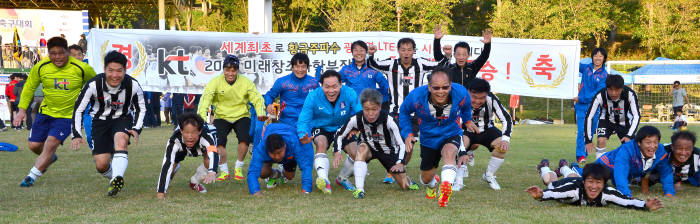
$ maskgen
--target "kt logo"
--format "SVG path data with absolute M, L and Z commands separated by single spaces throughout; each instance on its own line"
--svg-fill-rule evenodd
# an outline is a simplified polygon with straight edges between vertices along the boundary
M 188 75 L 189 73 L 184 67 L 184 61 L 188 61 L 190 58 L 190 56 L 184 56 L 184 49 L 177 49 L 177 55 L 171 55 L 165 56 L 165 49 L 159 48 L 157 50 L 158 72 L 160 74 L 173 74 Z M 170 65 L 170 61 L 177 61 L 177 74 Z
M 71 83 L 66 80 L 67 79 L 62 79 L 62 81 L 59 81 L 59 79 L 54 79 L 54 89 L 65 90 L 70 90 L 66 87 Z

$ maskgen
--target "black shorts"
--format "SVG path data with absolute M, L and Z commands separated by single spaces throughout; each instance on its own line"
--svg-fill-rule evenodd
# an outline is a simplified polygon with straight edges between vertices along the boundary
M 130 135 L 128 131 L 133 127 L 133 121 L 131 116 L 123 116 L 116 119 L 105 120 L 95 119 L 92 120 L 92 130 L 91 134 L 93 143 L 93 149 L 92 154 L 94 155 L 108 153 L 114 153 L 114 138 L 116 133 L 122 132 Z
M 216 134 L 217 140 L 217 145 L 226 146 L 227 142 L 227 135 L 231 132 L 232 128 L 237 137 L 239 143 L 251 143 L 251 137 L 249 132 L 251 125 L 251 119 L 247 117 L 244 117 L 232 123 L 223 119 L 215 119 L 213 123 L 217 130 Z
M 444 146 L 446 144 L 450 143 L 454 145 L 459 148 L 461 144 L 461 136 L 458 135 L 447 138 L 437 149 L 434 149 L 421 145 L 421 150 L 420 155 L 421 159 L 420 170 L 430 170 L 438 167 L 441 157 L 441 150 Z
M 390 170 L 396 163 L 399 159 L 399 158 L 398 154 L 394 153 L 390 154 L 387 154 L 383 152 L 373 150 L 368 148 L 371 154 L 371 158 L 365 162 L 369 163 L 370 160 L 376 159 L 383 165 L 387 172 L 394 173 L 405 173 L 405 169 L 401 171 L 397 172 L 391 172 Z M 370 143 L 364 142 L 360 143 L 363 144 L 368 144 Z
M 469 143 L 470 145 L 479 144 L 484 146 L 488 148 L 488 150 L 492 152 L 494 148 L 491 144 L 493 141 L 501 137 L 502 135 L 501 131 L 497 128 L 495 127 L 491 127 L 478 134 L 471 132 L 465 130 L 463 134 L 468 137 L 470 141 Z
M 609 139 L 610 136 L 615 133 L 619 138 L 620 139 L 621 139 L 626 136 L 627 132 L 629 131 L 629 127 L 624 127 L 617 124 L 612 123 L 607 120 L 600 120 L 598 126 L 596 133 L 598 137 L 604 137 Z M 635 136 L 631 136 L 632 138 Z
M 675 113 L 679 112 L 683 112 L 682 111 L 683 106 L 675 106 L 677 107 L 673 107 L 673 112 L 675 116 Z
M 312 136 L 310 136 L 314 139 L 319 136 L 325 136 L 328 142 L 328 148 L 330 148 L 332 144 L 330 143 L 335 143 L 336 137 L 336 133 L 332 133 L 325 130 L 321 128 L 313 128 L 312 131 Z M 353 135 L 350 139 L 344 138 L 342 144 L 346 145 L 353 142 L 357 142 L 358 140 L 357 136 Z
M 412 132 L 414 137 L 419 137 L 419 128 L 418 119 L 414 116 L 410 116 L 411 118 L 411 126 Z M 398 113 L 391 113 L 390 116 L 394 118 L 397 123 L 399 119 Z M 401 130 L 401 127 L 400 128 Z

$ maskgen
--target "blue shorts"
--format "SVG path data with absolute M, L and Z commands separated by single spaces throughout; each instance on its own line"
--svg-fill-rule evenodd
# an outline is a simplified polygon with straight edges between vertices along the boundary
M 58 139 L 62 143 L 71 133 L 71 119 L 65 118 L 55 118 L 44 114 L 38 113 L 34 122 L 29 136 L 28 141 L 33 142 L 44 142 L 48 136 L 52 136 Z

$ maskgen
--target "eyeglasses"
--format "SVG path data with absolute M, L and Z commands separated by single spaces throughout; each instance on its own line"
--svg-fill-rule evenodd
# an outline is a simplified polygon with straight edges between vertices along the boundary
M 450 88 L 450 86 L 431 86 L 432 89 L 436 91 L 441 90 L 441 89 L 444 90 L 449 90 Z

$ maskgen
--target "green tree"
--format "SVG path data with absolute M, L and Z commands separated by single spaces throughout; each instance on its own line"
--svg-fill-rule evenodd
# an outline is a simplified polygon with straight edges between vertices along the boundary
M 697 47 L 700 43 L 700 0 L 645 0 L 640 2 L 643 9 L 641 13 L 642 23 L 634 32 L 634 36 L 640 39 L 642 44 L 647 50 L 647 54 L 651 57 L 659 56 L 676 59 L 697 59 L 700 55 L 700 51 Z

